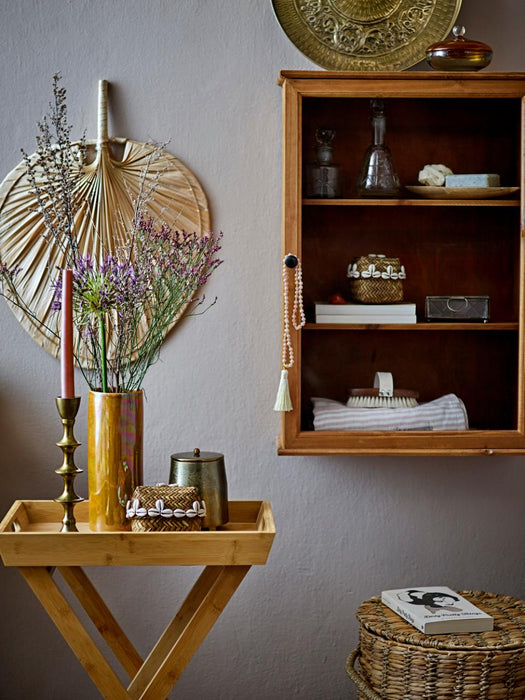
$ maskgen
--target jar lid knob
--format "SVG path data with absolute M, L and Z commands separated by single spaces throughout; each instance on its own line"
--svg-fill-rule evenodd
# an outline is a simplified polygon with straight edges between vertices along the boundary
M 452 32 L 454 36 L 458 39 L 462 38 L 465 34 L 466 30 L 464 26 L 460 25 L 456 25 L 455 27 L 454 25 Z
M 200 457 L 200 450 L 199 448 L 195 448 L 193 451 L 194 458 L 195 457 Z

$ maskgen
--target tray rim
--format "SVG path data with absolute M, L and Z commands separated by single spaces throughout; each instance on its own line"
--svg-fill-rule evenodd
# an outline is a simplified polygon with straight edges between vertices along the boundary
M 75 533 L 59 533 L 62 510 L 61 505 L 49 500 L 16 500 L 0 523 L 0 555 L 5 566 L 32 566 L 161 565 L 216 565 L 265 564 L 275 536 L 275 524 L 270 502 L 263 500 L 234 500 L 228 502 L 233 512 L 250 511 L 254 517 L 247 521 L 233 520 L 222 529 L 214 531 L 134 532 L 128 531 L 102 532 L 82 531 Z M 55 530 L 10 531 L 11 527 L 16 520 L 26 522 L 54 524 Z M 88 501 L 77 504 L 75 512 L 79 525 L 88 522 L 81 519 L 87 513 Z M 30 514 L 48 513 L 57 512 L 57 519 L 30 520 Z

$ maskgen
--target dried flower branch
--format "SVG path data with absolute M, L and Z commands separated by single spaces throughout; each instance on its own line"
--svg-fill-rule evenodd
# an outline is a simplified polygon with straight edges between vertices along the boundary
M 56 73 L 53 77 L 53 99 L 50 103 L 50 112 L 38 124 L 39 133 L 36 137 L 37 151 L 31 156 L 21 149 L 26 167 L 26 173 L 38 203 L 38 211 L 43 217 L 46 228 L 46 234 L 67 257 L 67 265 L 75 262 L 78 249 L 78 244 L 74 229 L 74 217 L 82 203 L 80 197 L 75 194 L 75 188 L 81 176 L 86 153 L 86 143 L 84 134 L 78 144 L 71 143 L 72 126 L 68 124 L 66 97 L 66 89 L 60 86 L 61 75 Z

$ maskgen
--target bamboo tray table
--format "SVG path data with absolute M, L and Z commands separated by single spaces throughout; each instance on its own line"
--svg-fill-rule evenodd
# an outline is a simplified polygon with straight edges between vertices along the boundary
M 268 501 L 229 501 L 230 522 L 216 531 L 166 532 L 90 532 L 88 524 L 88 502 L 81 502 L 74 508 L 79 533 L 60 533 L 63 507 L 53 501 L 20 501 L 15 502 L 0 524 L 0 552 L 4 565 L 17 567 L 103 696 L 112 700 L 130 699 L 158 700 L 168 694 L 252 566 L 265 564 L 274 539 L 275 527 L 271 507 Z M 201 574 L 145 661 L 140 656 L 83 570 L 83 566 L 205 566 Z M 53 580 L 53 574 L 57 569 L 131 679 L 127 689 L 120 681 Z

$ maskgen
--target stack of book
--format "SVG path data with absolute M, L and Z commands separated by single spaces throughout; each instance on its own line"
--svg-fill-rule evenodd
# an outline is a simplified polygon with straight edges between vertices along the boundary
M 330 304 L 315 302 L 315 313 L 316 323 L 347 324 L 412 324 L 417 322 L 415 303 L 371 304 Z

